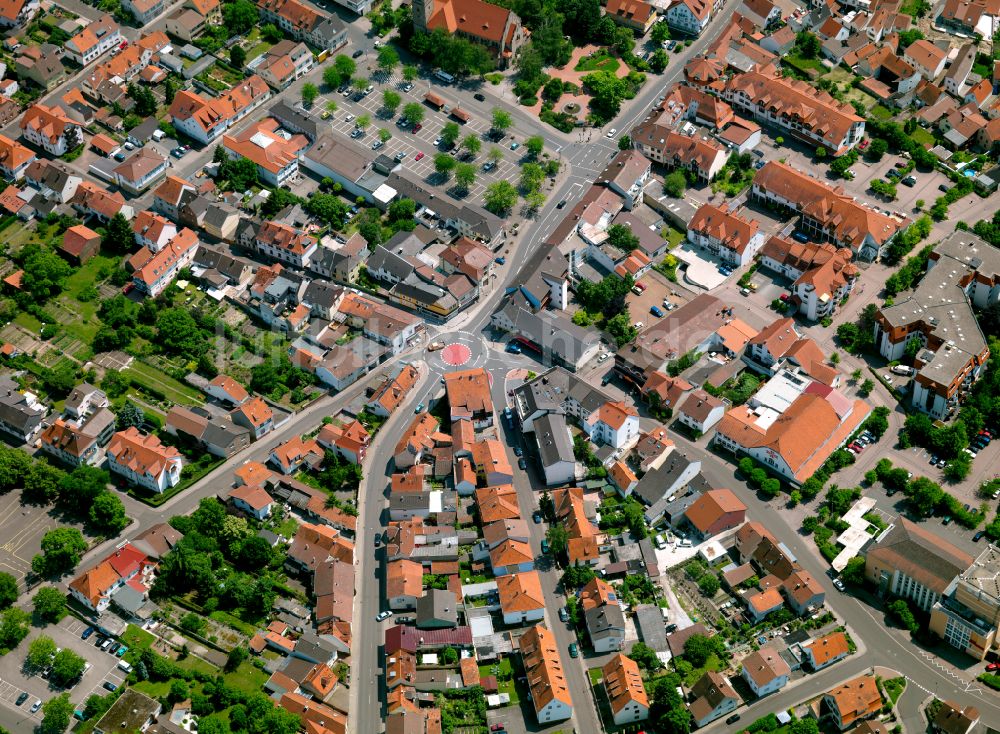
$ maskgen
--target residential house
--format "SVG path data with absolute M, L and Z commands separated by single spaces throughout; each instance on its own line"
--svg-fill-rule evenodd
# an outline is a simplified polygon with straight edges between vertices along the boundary
M 415 625 L 419 629 L 432 629 L 453 628 L 457 627 L 458 620 L 457 601 L 455 592 L 448 589 L 429 589 L 417 600 Z
M 207 395 L 225 403 L 235 406 L 241 405 L 249 399 L 250 395 L 240 383 L 227 375 L 220 374 L 209 382 L 203 389 Z
M 746 603 L 746 611 L 748 616 L 755 624 L 760 622 L 769 615 L 781 609 L 784 605 L 784 599 L 777 587 L 769 587 L 762 591 L 749 592 L 744 599 Z
M 12 28 L 25 25 L 37 14 L 40 8 L 40 3 L 36 0 L 9 0 L 0 7 L 0 28 Z
M 280 41 L 265 52 L 263 60 L 255 68 L 255 72 L 261 76 L 272 88 L 279 91 L 287 88 L 290 84 L 313 68 L 315 64 L 313 54 L 304 43 L 285 39 Z
M 620 401 L 609 401 L 582 421 L 581 425 L 593 443 L 600 445 L 607 445 L 619 450 L 628 447 L 637 442 L 639 435 L 639 416 L 635 408 Z
M 229 498 L 233 506 L 260 521 L 270 516 L 274 500 L 266 490 L 259 486 L 244 485 L 235 488 L 229 492 Z
M 128 260 L 134 268 L 133 282 L 138 290 L 149 297 L 154 298 L 164 291 L 176 276 L 179 271 L 191 264 L 199 244 L 197 236 L 192 230 L 184 228 L 160 251 L 152 254 L 147 250 L 141 250 Z
M 848 656 L 850 651 L 848 640 L 844 632 L 833 632 L 801 646 L 806 662 L 811 670 L 818 671 L 836 663 Z
M 141 27 L 148 25 L 158 16 L 163 13 L 166 7 L 165 0 L 123 0 L 122 5 L 122 9 L 132 15 L 137 24 Z
M 160 714 L 162 707 L 159 701 L 144 694 L 132 687 L 126 687 L 106 712 L 95 724 L 93 729 L 96 734 L 111 734 L 115 732 L 145 732 Z
M 691 688 L 690 695 L 691 699 L 688 708 L 696 725 L 702 727 L 715 720 L 731 713 L 740 705 L 741 699 L 727 679 L 720 673 L 708 671 Z
M 960 704 L 946 700 L 938 709 L 931 723 L 933 731 L 937 734 L 970 734 L 975 729 L 981 718 L 978 709 L 970 704 L 963 709 Z
M 270 463 L 278 468 L 285 475 L 292 474 L 302 468 L 314 468 L 320 464 L 324 457 L 324 452 L 315 439 L 305 440 L 297 435 L 273 449 L 269 455 L 268 459 Z
M 609 0 L 605 7 L 605 13 L 618 23 L 637 32 L 642 36 L 648 32 L 657 18 L 657 8 L 644 0 Z
M 254 440 L 258 440 L 274 429 L 273 412 L 268 404 L 258 396 L 254 396 L 237 407 L 230 413 L 234 423 L 246 427 L 252 431 Z
M 70 202 L 73 208 L 84 216 L 91 216 L 102 223 L 106 223 L 116 214 L 120 213 L 128 219 L 132 218 L 134 214 L 133 208 L 125 202 L 124 197 L 118 192 L 109 192 L 106 188 L 84 179 L 79 185 L 77 191 Z
M 874 675 L 864 675 L 851 680 L 824 694 L 822 701 L 822 709 L 836 727 L 843 731 L 866 719 L 873 717 L 881 710 L 883 702 Z
M 271 97 L 271 90 L 260 76 L 252 75 L 218 97 L 207 99 L 195 93 L 184 90 L 177 93 L 170 108 L 171 122 L 180 130 L 205 146 L 220 136 L 227 128 L 241 120 Z
M 36 189 L 45 200 L 61 204 L 69 202 L 72 198 L 83 179 L 79 173 L 61 161 L 42 159 L 35 159 L 25 172 L 25 180 L 32 188 Z
M 615 725 L 622 726 L 645 720 L 649 717 L 649 701 L 638 665 L 631 659 L 619 653 L 610 659 L 602 668 L 603 685 L 606 693 Z
M 544 621 L 545 603 L 538 572 L 533 570 L 522 573 L 517 573 L 499 577 L 496 581 L 500 608 L 505 625 L 520 625 Z
M 584 617 L 590 640 L 595 652 L 602 653 L 614 652 L 623 649 L 625 641 L 625 619 L 620 604 L 616 601 L 594 606 L 584 611 Z
M 706 183 L 714 178 L 726 164 L 727 156 L 726 149 L 716 141 L 698 136 L 683 135 L 657 122 L 646 121 L 633 128 L 631 135 L 632 144 L 648 158 L 671 169 L 682 169 L 691 172 L 700 181 Z M 686 7 L 683 1 L 672 6 L 668 14 L 676 7 Z
M 50 90 L 62 83 L 66 75 L 66 70 L 61 60 L 61 48 L 51 44 L 44 44 L 40 46 L 30 44 L 18 49 L 14 61 L 14 69 L 19 80 L 23 82 L 30 81 L 43 90 Z
M 140 148 L 114 169 L 115 182 L 125 191 L 133 195 L 138 195 L 165 177 L 168 167 L 167 160 L 154 150 L 151 146 Z
M 703 388 L 691 391 L 676 409 L 676 415 L 679 422 L 702 436 L 720 421 L 725 415 L 726 405 L 723 400 L 707 393 Z
M 405 399 L 415 385 L 419 376 L 417 369 L 411 365 L 405 365 L 394 378 L 387 378 L 375 388 L 365 406 L 374 414 L 378 416 L 388 418 Z
M 396 611 L 415 610 L 423 590 L 423 568 L 421 564 L 408 559 L 397 559 L 388 562 L 386 568 L 386 596 L 388 600 L 389 609 Z
M 206 19 L 202 14 L 190 8 L 180 7 L 173 12 L 164 19 L 164 29 L 166 33 L 186 43 L 190 43 L 206 29 Z
M 110 14 L 105 14 L 85 27 L 64 44 L 65 55 L 81 66 L 86 66 L 111 49 L 119 45 L 122 39 L 119 25 Z
M 62 242 L 58 250 L 73 263 L 78 266 L 83 264 L 98 254 L 102 238 L 100 234 L 81 224 L 68 228 L 64 234 Z
M 754 693 L 759 698 L 775 692 L 787 685 L 791 672 L 790 667 L 774 648 L 764 647 L 743 658 L 741 675 Z
M 141 434 L 134 426 L 114 434 L 107 448 L 108 465 L 111 471 L 124 477 L 129 481 L 155 493 L 162 493 L 180 482 L 183 462 L 180 454 L 175 448 L 163 445 L 155 436 Z
M 671 27 L 689 35 L 697 37 L 706 28 L 711 17 L 712 9 L 712 4 L 706 0 L 683 0 L 670 5 L 665 15 L 667 22 Z
M 0 174 L 9 181 L 15 181 L 24 178 L 27 170 L 37 157 L 33 151 L 17 142 L 10 139 L 0 134 Z
M 839 248 L 830 243 L 801 243 L 775 235 L 769 238 L 760 252 L 760 266 L 780 273 L 793 281 L 791 288 L 794 303 L 798 305 L 800 314 L 813 321 L 819 320 L 832 314 L 837 305 L 852 292 L 859 270 L 852 262 L 852 252 L 847 248 Z
M 904 59 L 920 73 L 923 78 L 930 82 L 934 80 L 942 73 L 945 68 L 948 56 L 948 47 L 943 48 L 925 39 L 920 39 L 907 46 L 904 52 Z
M 263 223 L 257 233 L 255 241 L 256 249 L 263 254 L 286 264 L 299 268 L 305 268 L 318 246 L 318 242 L 314 237 L 307 235 L 288 225 L 270 220 Z
M 746 507 L 730 489 L 714 489 L 700 495 L 686 511 L 684 515 L 687 521 L 703 540 L 740 526 L 745 522 Z
M 572 700 L 563 668 L 561 656 L 554 635 L 543 626 L 537 625 L 530 628 L 519 638 L 518 643 L 528 687 L 531 693 L 531 702 L 539 724 L 547 724 L 572 718 Z
M 331 423 L 323 427 L 317 437 L 317 441 L 324 449 L 332 452 L 349 463 L 357 465 L 363 463 L 370 441 L 370 435 L 362 423 L 356 419 L 344 425 Z

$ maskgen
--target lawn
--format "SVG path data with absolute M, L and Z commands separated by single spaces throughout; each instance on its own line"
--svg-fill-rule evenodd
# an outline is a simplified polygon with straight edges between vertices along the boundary
M 251 61 L 271 48 L 273 44 L 260 38 L 260 31 L 259 27 L 255 27 L 246 38 L 246 44 L 248 45 L 246 57 L 247 61 Z
M 8 227 L 4 231 L 4 239 L 8 246 L 10 252 L 15 252 L 32 240 L 37 240 L 36 234 L 33 228 L 21 222 L 17 222 L 16 224 Z
M 825 72 L 826 68 L 819 59 L 807 59 L 793 53 L 791 53 L 782 58 L 782 62 L 808 75 L 819 75 Z
M 168 400 L 176 404 L 200 406 L 204 404 L 204 399 L 201 393 L 193 388 L 183 384 L 160 371 L 146 364 L 136 360 L 124 371 L 125 376 L 133 380 L 142 387 L 149 389 L 153 395 L 161 394 Z
M 122 638 L 125 645 L 130 648 L 129 652 L 137 655 L 153 644 L 156 638 L 153 634 L 135 625 L 129 624 L 125 633 Z
M 147 695 L 155 699 L 165 698 L 169 693 L 171 684 L 170 681 L 155 682 L 150 680 L 138 681 L 130 687 L 138 691 Z
M 906 686 L 906 679 L 901 677 L 889 679 L 882 681 L 882 687 L 894 706 L 902 694 Z
M 620 63 L 619 61 L 605 52 L 597 52 L 594 55 L 582 58 L 578 63 L 574 70 L 580 72 L 606 71 L 614 73 L 619 69 Z
M 603 674 L 602 667 L 596 667 L 588 670 L 588 674 L 590 681 L 592 685 L 597 685 L 601 681 Z
M 853 100 L 858 102 L 866 109 L 870 109 L 878 101 L 872 96 L 860 89 L 850 88 L 845 93 L 844 98 L 847 103 L 851 103 Z
M 683 232 L 668 224 L 666 224 L 660 229 L 660 234 L 668 243 L 668 249 L 672 249 L 684 241 L 686 234 Z
M 269 675 L 256 667 L 248 661 L 244 661 L 236 670 L 224 676 L 225 682 L 231 687 L 245 692 L 249 694 L 252 693 L 260 692 L 268 679 Z
M 20 312 L 14 317 L 14 322 L 23 328 L 35 335 L 39 334 L 42 324 L 38 319 L 31 315 L 24 312 Z
M 290 516 L 283 520 L 280 524 L 273 528 L 273 532 L 284 537 L 292 538 L 297 531 L 299 524 L 294 517 Z
M 833 82 L 839 84 L 852 82 L 854 76 L 852 73 L 843 68 L 838 66 L 823 75 L 822 79 L 828 79 Z
M 868 114 L 872 117 L 878 120 L 890 120 L 893 116 L 894 113 L 880 104 L 876 104 L 868 110 Z
M 936 143 L 936 142 L 932 134 L 923 128 L 918 126 L 909 136 L 917 143 L 926 147 L 933 147 Z
M 722 664 L 718 656 L 713 653 L 708 659 L 704 667 L 694 669 L 684 677 L 684 683 L 685 687 L 689 688 L 695 684 L 706 672 L 718 672 L 721 668 Z

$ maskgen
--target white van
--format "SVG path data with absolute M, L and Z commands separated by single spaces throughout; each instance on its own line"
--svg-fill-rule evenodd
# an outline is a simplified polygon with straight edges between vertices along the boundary
M 654 539 L 655 546 L 659 549 L 663 550 L 666 546 L 666 542 L 661 534 L 657 534 Z
M 905 376 L 909 376 L 913 374 L 913 368 L 908 366 L 902 365 L 896 365 L 891 368 L 891 371 L 895 374 Z
M 446 84 L 450 84 L 455 81 L 455 77 L 449 73 L 439 70 L 434 72 L 434 76 L 440 81 Z
M 118 662 L 117 667 L 126 673 L 130 673 L 132 670 L 132 666 L 126 661 L 123 660 Z

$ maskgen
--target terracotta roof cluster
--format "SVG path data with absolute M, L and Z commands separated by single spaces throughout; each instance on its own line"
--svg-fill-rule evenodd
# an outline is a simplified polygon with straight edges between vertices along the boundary
M 702 533 L 708 532 L 719 519 L 727 514 L 745 512 L 747 507 L 730 489 L 714 489 L 704 493 L 686 510 L 685 516 L 690 523 Z
M 354 561 L 354 544 L 345 538 L 335 529 L 329 526 L 304 523 L 299 526 L 288 551 L 288 556 L 303 566 L 314 571 L 321 564 L 332 558 L 353 565 Z
M 489 375 L 483 367 L 448 373 L 444 375 L 446 392 L 452 418 L 471 417 L 481 416 L 493 413 L 493 405 L 490 389 L 491 385 Z
M 154 254 L 145 249 L 138 251 L 142 258 L 138 263 L 133 259 L 129 259 L 130 264 L 138 264 L 132 278 L 139 280 L 147 287 L 151 287 L 175 269 L 180 262 L 190 258 L 191 252 L 198 247 L 199 241 L 196 233 L 191 229 L 183 228 L 164 248 Z
M 621 711 L 627 706 L 634 703 L 648 710 L 649 702 L 638 665 L 631 659 L 619 653 L 609 660 L 602 668 L 603 683 L 606 690 L 613 714 L 617 715 Z
M 71 200 L 72 204 L 83 210 L 95 212 L 105 219 L 109 219 L 121 211 L 127 205 L 124 198 L 119 192 L 112 192 L 88 180 L 83 180 L 79 185 L 76 192 Z
M 96 608 L 102 597 L 106 596 L 113 588 L 122 584 L 128 579 L 156 563 L 143 552 L 130 543 L 114 551 L 97 564 L 70 582 L 69 588 L 88 600 L 92 607 Z
M 170 107 L 170 116 L 179 120 L 193 119 L 207 134 L 220 125 L 226 126 L 237 115 L 253 105 L 260 98 L 270 94 L 270 90 L 265 81 L 256 75 L 252 75 L 218 97 L 208 98 L 183 89 L 177 93 Z
M 588 518 L 583 498 L 583 489 L 578 486 L 552 491 L 552 498 L 556 517 L 562 522 L 568 534 L 567 555 L 571 563 L 585 563 L 596 560 L 600 555 L 600 547 L 603 536 L 592 521 Z
M 509 45 L 510 37 L 509 24 L 521 25 L 518 16 L 508 9 L 480 0 L 446 0 L 442 2 L 435 2 L 433 12 L 427 23 L 428 30 L 442 28 L 450 34 L 461 33 L 477 39 L 485 40 L 494 45 Z
M 259 167 L 272 173 L 277 174 L 298 160 L 298 154 L 310 144 L 306 135 L 296 134 L 286 138 L 276 133 L 281 124 L 273 118 L 266 118 L 232 136 L 223 135 L 223 146 L 229 151 L 254 162 Z
M 413 365 L 405 365 L 395 377 L 387 378 L 377 387 L 368 401 L 369 406 L 378 406 L 387 414 L 391 414 L 407 396 L 416 383 L 419 376 L 418 370 Z
M 605 7 L 608 14 L 644 25 L 656 11 L 655 7 L 643 0 L 608 0 Z
M 634 144 L 655 149 L 663 159 L 674 165 L 679 165 L 696 169 L 707 175 L 720 156 L 725 158 L 725 150 L 719 143 L 696 136 L 687 136 L 655 123 L 649 124 L 643 123 L 632 130 L 632 139 Z
M 501 576 L 496 579 L 500 606 L 503 613 L 522 612 L 528 612 L 543 609 L 545 605 L 540 579 L 537 571 L 531 571 Z
M 78 123 L 68 117 L 63 109 L 57 106 L 48 106 L 41 103 L 36 103 L 27 109 L 21 119 L 20 124 L 21 130 L 30 130 L 54 144 L 63 137 L 68 127 L 78 127 Z
M 899 220 L 883 214 L 875 209 L 861 205 L 839 188 L 832 188 L 778 161 L 769 161 L 755 175 L 753 184 L 754 189 L 774 194 L 792 203 L 802 214 L 814 220 L 840 244 L 849 244 L 854 250 L 858 250 L 868 236 L 877 244 L 882 246 L 907 224 L 906 220 Z
M 849 653 L 849 644 L 846 635 L 842 632 L 833 632 L 815 640 L 805 647 L 810 651 L 815 667 L 819 668 L 825 665 L 830 661 Z
M 841 725 L 845 727 L 855 722 L 878 713 L 882 706 L 882 699 L 874 676 L 866 675 L 848 681 L 825 694 L 824 699 L 829 706 L 838 713 Z
M 759 253 L 788 268 L 802 273 L 795 281 L 795 285 L 806 283 L 813 285 L 818 296 L 826 294 L 831 296 L 858 275 L 858 268 L 852 262 L 853 255 L 848 248 L 839 248 L 829 243 L 816 244 L 812 243 L 801 243 L 775 235 L 770 237 Z
M 36 157 L 34 152 L 25 146 L 0 134 L 0 165 L 12 171 L 16 170 Z

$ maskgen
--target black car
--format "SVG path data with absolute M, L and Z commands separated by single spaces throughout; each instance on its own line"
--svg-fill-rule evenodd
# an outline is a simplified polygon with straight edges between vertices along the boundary
M 111 692 L 116 691 L 118 686 L 110 681 L 105 681 L 102 687 Z
M 561 209 L 565 207 L 567 203 L 568 202 L 564 199 L 557 204 L 557 209 Z
M 942 184 L 938 187 L 939 191 L 945 192 L 948 192 L 950 188 L 947 184 Z
M 542 523 L 543 519 L 541 512 L 535 511 L 532 516 L 533 521 L 536 525 Z
M 478 93 L 474 94 L 474 99 L 481 102 L 486 100 L 485 96 L 481 93 Z
M 665 632 L 668 634 L 675 632 L 677 629 L 677 625 L 672 623 L 673 624 L 668 624 L 665 628 Z
M 740 714 L 734 714 L 726 719 L 726 724 L 733 724 L 740 720 L 741 717 Z
M 16 706 L 19 706 L 25 702 L 30 695 L 26 692 L 22 692 L 18 697 L 15 702 Z
M 973 537 L 973 542 L 977 542 L 977 543 L 985 536 L 985 532 L 983 531 L 978 531 Z
M 526 460 L 523 457 L 518 459 L 518 465 L 521 470 L 526 470 L 527 464 Z
M 352 54 L 352 58 L 358 58 L 364 54 L 364 52 L 362 49 L 358 49 Z
M 380 547 L 381 545 L 381 538 L 379 534 L 374 535 L 374 545 L 376 549 Z

